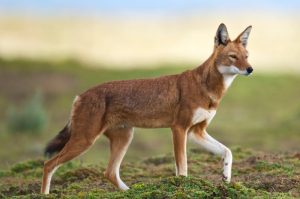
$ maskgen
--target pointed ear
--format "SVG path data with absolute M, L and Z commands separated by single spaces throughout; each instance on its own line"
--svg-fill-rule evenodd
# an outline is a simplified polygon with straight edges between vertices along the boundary
M 236 39 L 235 41 L 241 43 L 245 48 L 247 45 L 248 37 L 249 37 L 252 27 L 253 26 L 248 26 Z
M 215 47 L 216 47 L 222 44 L 223 45 L 227 45 L 227 44 L 229 41 L 230 40 L 227 29 L 225 25 L 226 24 L 221 23 L 218 28 L 216 33 L 215 40 Z

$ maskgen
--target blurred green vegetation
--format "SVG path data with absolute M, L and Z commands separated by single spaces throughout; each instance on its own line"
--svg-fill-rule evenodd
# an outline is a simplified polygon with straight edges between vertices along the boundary
M 186 64 L 186 66 L 162 64 L 149 69 L 110 70 L 108 66 L 88 65 L 72 60 L 68 60 L 57 62 L 50 62 L 46 60 L 9 59 L 0 59 L 0 168 L 7 168 L 14 162 L 42 155 L 43 149 L 47 142 L 58 133 L 67 121 L 74 97 L 92 86 L 108 81 L 124 79 L 129 79 L 155 77 L 163 75 L 179 73 L 196 66 Z M 238 77 L 233 84 L 224 98 L 208 130 L 211 135 L 229 147 L 239 145 L 267 151 L 286 151 L 299 150 L 300 138 L 299 134 L 300 124 L 300 88 L 300 74 L 259 74 L 255 73 L 249 77 Z M 37 89 L 44 93 L 45 107 L 49 120 L 47 127 L 42 133 L 37 135 L 11 134 L 6 130 L 5 115 L 8 111 L 8 107 L 22 105 Z M 168 153 L 172 153 L 172 142 L 170 129 L 136 129 L 134 140 L 125 159 L 130 160 L 136 160 L 143 157 Z M 109 153 L 108 141 L 102 136 L 89 152 L 79 158 L 81 160 L 86 160 L 91 163 L 107 160 Z
M 33 133 L 35 134 L 40 133 L 45 129 L 47 122 L 47 116 L 43 106 L 43 100 L 41 92 L 37 91 L 21 108 L 17 108 L 13 106 L 9 107 L 6 120 L 7 124 L 7 129 L 9 132 L 16 133 Z

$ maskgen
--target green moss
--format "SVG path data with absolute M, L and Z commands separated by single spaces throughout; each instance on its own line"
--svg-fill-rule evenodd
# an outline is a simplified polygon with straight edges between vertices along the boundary
M 42 176 L 42 170 L 44 163 L 45 162 L 41 159 L 38 159 L 34 160 L 30 160 L 18 163 L 12 166 L 9 172 L 10 172 L 12 176 L 20 177 L 25 179 L 26 178 L 30 179 L 31 178 L 38 178 Z
M 290 164 L 275 163 L 271 163 L 263 161 L 258 161 L 256 164 L 255 168 L 260 171 L 266 171 L 274 173 L 277 173 L 282 172 L 288 175 L 293 175 L 294 170 L 294 166 Z
M 152 198 L 242 198 L 288 198 L 300 196 L 300 167 L 300 160 L 296 157 L 290 154 L 286 154 L 275 156 L 264 153 L 260 153 L 256 156 L 251 150 L 245 150 L 238 148 L 233 150 L 240 158 L 233 164 L 233 182 L 228 184 L 221 181 L 221 174 L 222 166 L 220 163 L 220 158 L 204 152 L 193 149 L 189 152 L 189 177 L 174 177 L 174 162 L 170 154 L 150 158 L 140 162 L 133 162 L 122 164 L 121 175 L 123 180 L 129 185 L 131 189 L 125 192 L 117 189 L 107 180 L 103 176 L 104 167 L 97 165 L 83 165 L 78 161 L 73 161 L 64 165 L 58 169 L 54 176 L 52 181 L 51 194 L 46 196 L 39 194 L 41 177 L 43 164 L 43 160 L 31 160 L 14 165 L 11 170 L 3 173 L 0 177 L 0 198 L 19 198 L 115 198 L 119 199 Z M 293 175 L 286 175 L 292 171 Z
M 11 172 L 9 171 L 4 171 L 0 170 L 0 178 L 3 177 L 11 175 Z
M 234 158 L 234 160 L 241 160 L 252 155 L 253 155 L 254 152 L 252 150 L 245 148 L 247 149 L 244 149 L 240 146 L 236 146 L 231 148 Z
M 43 166 L 44 162 L 42 159 L 39 159 L 35 160 L 30 160 L 18 163 L 13 166 L 12 165 L 11 171 L 14 172 L 18 173 L 34 169 L 39 168 L 41 168 Z
M 268 192 L 258 191 L 246 187 L 240 183 L 224 184 L 215 185 L 208 181 L 204 180 L 200 178 L 188 177 L 169 177 L 169 178 L 161 180 L 157 182 L 148 184 L 146 186 L 143 184 L 139 184 L 132 187 L 133 188 L 126 192 L 122 192 L 108 193 L 101 196 L 104 198 L 106 197 L 111 198 L 169 198 L 227 198 L 252 198 L 259 195 L 265 197 L 269 197 L 272 195 Z M 286 193 L 281 195 L 286 196 Z

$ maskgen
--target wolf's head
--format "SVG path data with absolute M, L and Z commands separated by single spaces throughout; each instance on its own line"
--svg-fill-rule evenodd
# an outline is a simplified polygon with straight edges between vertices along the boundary
M 232 41 L 230 40 L 226 26 L 222 22 L 219 26 L 216 33 L 215 40 L 214 52 L 216 64 L 218 70 L 221 74 L 226 75 L 234 75 L 238 74 L 245 75 L 249 75 L 253 72 L 253 68 L 251 66 L 248 62 L 248 57 L 249 55 L 246 49 L 248 39 L 252 26 L 248 26 L 236 39 Z

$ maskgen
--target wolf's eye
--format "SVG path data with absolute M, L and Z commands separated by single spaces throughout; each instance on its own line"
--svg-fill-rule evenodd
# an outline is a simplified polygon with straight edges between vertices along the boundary
M 229 57 L 233 59 L 237 60 L 238 58 L 236 55 L 232 54 L 230 54 Z

